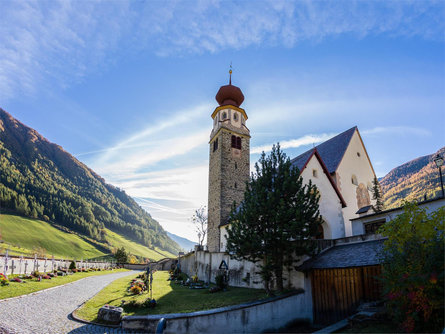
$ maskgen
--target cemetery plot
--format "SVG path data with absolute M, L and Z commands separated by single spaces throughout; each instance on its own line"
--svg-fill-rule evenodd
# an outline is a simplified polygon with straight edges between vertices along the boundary
M 268 297 L 264 290 L 259 289 L 237 288 L 229 287 L 226 291 L 222 291 L 215 293 L 211 293 L 209 289 L 213 284 L 203 289 L 190 288 L 190 285 L 186 286 L 179 283 L 169 280 L 170 273 L 166 271 L 158 271 L 153 274 L 152 290 L 149 289 L 139 274 L 119 279 L 115 281 L 101 291 L 75 312 L 77 317 L 89 321 L 97 321 L 97 316 L 99 309 L 105 305 L 123 307 L 125 315 L 163 314 L 168 313 L 185 313 L 244 303 L 264 299 Z M 135 286 L 137 281 L 144 283 L 146 289 L 142 288 L 140 293 L 134 294 L 131 290 L 131 286 Z M 147 301 L 155 299 L 156 305 Z M 189 281 L 194 281 L 191 277 Z

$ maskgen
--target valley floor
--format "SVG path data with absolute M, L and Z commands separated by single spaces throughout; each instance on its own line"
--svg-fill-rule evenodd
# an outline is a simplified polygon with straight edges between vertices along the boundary
M 36 294 L 27 295 L 17 298 L 0 301 L 0 333 L 21 333 L 25 334 L 54 333 L 123 333 L 122 329 L 114 329 L 100 326 L 88 325 L 70 319 L 69 315 L 83 303 L 92 297 L 99 291 L 115 280 L 122 277 L 135 274 L 135 271 L 126 271 L 100 276 L 94 276 L 62 286 L 52 289 L 42 291 Z

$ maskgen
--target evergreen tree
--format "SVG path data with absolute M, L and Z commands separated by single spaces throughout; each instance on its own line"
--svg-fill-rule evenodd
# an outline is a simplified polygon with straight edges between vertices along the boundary
M 115 258 L 118 263 L 126 263 L 128 259 L 128 255 L 124 247 L 119 248 L 121 249 L 117 249 L 114 255 Z
M 373 192 L 372 190 L 373 199 L 376 200 L 376 204 L 375 207 L 376 211 L 380 212 L 381 211 L 384 209 L 384 205 L 382 199 L 382 195 L 380 185 L 378 180 L 376 176 L 374 176 L 373 185 Z
M 259 160 L 255 165 L 256 173 L 252 174 L 251 181 L 247 184 L 243 203 L 237 207 L 234 203 L 230 218 L 231 225 L 228 229 L 227 250 L 233 258 L 247 260 L 255 263 L 259 263 L 260 271 L 266 291 L 270 294 L 270 282 L 274 274 L 279 292 L 283 289 L 283 268 L 285 267 L 292 271 L 292 266 L 302 255 L 310 255 L 314 249 L 314 243 L 306 241 L 317 236 L 321 218 L 319 214 L 319 196 L 316 186 L 310 182 L 304 185 L 298 169 L 292 166 L 290 161 L 277 144 L 268 157 L 263 152 Z

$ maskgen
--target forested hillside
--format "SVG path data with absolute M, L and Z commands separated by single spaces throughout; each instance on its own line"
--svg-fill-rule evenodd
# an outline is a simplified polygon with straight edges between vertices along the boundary
M 70 229 L 102 242 L 107 242 L 106 228 L 149 247 L 156 247 L 174 253 L 179 252 L 180 246 L 170 239 L 160 225 L 130 197 L 123 191 L 106 183 L 102 178 L 59 146 L 51 143 L 34 130 L 24 125 L 0 108 L 0 207 L 3 212 L 10 210 L 26 216 L 55 222 Z
M 433 157 L 438 153 L 445 157 L 445 146 L 436 153 L 417 158 L 393 169 L 384 177 L 379 181 L 382 188 L 385 208 L 393 208 L 401 205 L 403 200 L 414 201 L 422 200 L 425 198 L 430 199 L 440 195 L 440 181 L 438 169 L 433 161 Z M 443 175 L 445 172 L 445 165 L 442 169 Z

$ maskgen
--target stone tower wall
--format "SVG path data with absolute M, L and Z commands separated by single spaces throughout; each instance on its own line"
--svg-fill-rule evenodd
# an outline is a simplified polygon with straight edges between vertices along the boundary
M 214 252 L 219 252 L 221 243 L 219 225 L 227 222 L 234 201 L 238 204 L 244 199 L 245 184 L 249 180 L 250 170 L 250 137 L 236 132 L 231 129 L 222 128 L 212 139 L 210 143 L 209 170 L 208 232 L 207 243 L 209 251 Z M 242 140 L 241 150 L 236 149 L 231 147 L 231 139 L 232 135 L 240 136 Z M 213 152 L 213 141 L 218 139 L 218 149 Z

